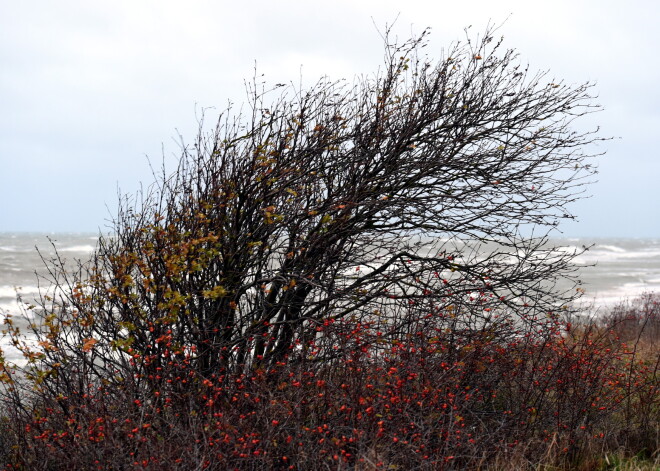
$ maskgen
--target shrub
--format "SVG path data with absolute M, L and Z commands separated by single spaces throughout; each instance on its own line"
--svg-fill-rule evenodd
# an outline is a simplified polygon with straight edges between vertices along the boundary
M 425 36 L 388 47 L 384 73 L 351 86 L 322 81 L 308 91 L 292 90 L 267 104 L 268 92 L 253 86 L 248 116 L 223 114 L 213 132 L 203 133 L 183 153 L 178 170 L 135 199 L 124 198 L 111 235 L 101 238 L 92 259 L 71 271 L 59 257 L 49 262 L 53 292 L 27 313 L 33 316 L 34 342 L 22 340 L 10 320 L 6 330 L 27 360 L 22 368 L 3 362 L 7 469 L 461 469 L 496 463 L 503 457 L 545 456 L 547 462 L 574 463 L 595 440 L 619 442 L 629 429 L 611 429 L 613 416 L 630 424 L 636 401 L 650 399 L 648 411 L 657 411 L 653 363 L 640 365 L 610 325 L 585 326 L 577 333 L 562 319 L 576 291 L 555 288 L 562 277 L 571 280 L 573 254 L 549 246 L 547 236 L 563 217 L 591 172 L 584 147 L 597 138 L 570 130 L 571 120 L 591 111 L 589 84 L 573 87 L 548 81 L 543 73 L 530 77 L 511 51 L 503 51 L 489 31 L 479 43 L 458 44 L 434 66 L 421 53 Z M 540 236 L 522 236 L 525 225 L 532 225 Z M 646 433 L 655 422 L 634 427 Z

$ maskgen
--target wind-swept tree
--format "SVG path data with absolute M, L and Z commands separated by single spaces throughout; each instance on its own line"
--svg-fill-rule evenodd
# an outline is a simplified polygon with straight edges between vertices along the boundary
M 511 50 L 503 51 L 489 31 L 478 43 L 457 44 L 435 63 L 420 53 L 426 35 L 399 45 L 388 45 L 383 73 L 350 84 L 322 80 L 308 90 L 285 89 L 273 102 L 266 102 L 273 93 L 251 88 L 248 116 L 226 110 L 212 133 L 201 132 L 193 145 L 184 147 L 177 172 L 158 181 L 143 199 L 125 199 L 110 236 L 102 238 L 91 264 L 73 282 L 55 273 L 60 284 L 58 322 L 75 323 L 79 336 L 57 335 L 58 353 L 90 341 L 90 367 L 103 369 L 120 360 L 115 352 L 135 351 L 159 365 L 166 356 L 193 353 L 196 368 L 203 376 L 219 371 L 232 372 L 310 356 L 310 344 L 316 359 L 326 362 L 340 355 L 335 337 L 324 338 L 323 328 L 342 320 L 348 324 L 370 323 L 391 340 L 401 336 L 427 312 L 462 311 L 453 328 L 498 330 L 516 320 L 556 313 L 572 299 L 575 288 L 558 292 L 557 282 L 571 273 L 572 253 L 555 251 L 546 238 L 562 219 L 573 218 L 566 206 L 579 196 L 591 171 L 584 148 L 595 139 L 592 132 L 580 133 L 570 127 L 574 119 L 594 110 L 588 84 L 575 86 L 552 82 L 545 73 L 530 75 Z
M 592 103 L 589 84 L 570 86 L 550 79 L 545 73 L 531 74 L 512 50 L 504 50 L 491 30 L 477 42 L 457 43 L 435 62 L 422 53 L 426 34 L 399 45 L 387 44 L 383 71 L 351 83 L 322 80 L 309 89 L 251 86 L 246 114 L 227 109 L 209 133 L 202 124 L 195 143 L 184 147 L 178 168 L 170 176 L 165 172 L 145 194 L 123 200 L 111 234 L 101 238 L 91 261 L 72 273 L 57 259 L 50 266 L 55 295 L 43 300 L 41 323 L 35 327 L 41 351 L 29 357 L 43 397 L 50 396 L 65 413 L 71 412 L 73 397 L 103 387 L 103 395 L 146 401 L 159 411 L 173 398 L 192 401 L 191 384 L 226 384 L 256 372 L 267 374 L 303 363 L 313 370 L 330 369 L 364 353 L 376 362 L 397 346 L 403 352 L 415 338 L 439 346 L 444 360 L 462 355 L 485 342 L 504 346 L 514 340 L 556 338 L 560 313 L 576 295 L 570 252 L 553 247 L 549 239 L 562 219 L 572 218 L 568 205 L 580 196 L 593 172 L 587 147 L 599 138 L 592 132 L 575 131 L 572 121 L 597 109 Z

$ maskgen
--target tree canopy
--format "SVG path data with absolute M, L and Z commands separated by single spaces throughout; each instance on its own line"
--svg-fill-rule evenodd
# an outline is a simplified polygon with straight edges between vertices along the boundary
M 512 50 L 505 50 L 490 31 L 477 42 L 457 43 L 434 63 L 423 52 L 427 35 L 387 47 L 384 69 L 372 77 L 336 82 L 323 79 L 310 89 L 278 88 L 267 90 L 257 82 L 250 88 L 248 112 L 224 111 L 212 132 L 201 131 L 194 143 L 184 147 L 177 171 L 158 180 L 142 198 L 125 198 L 110 237 L 102 238 L 91 264 L 69 290 L 60 291 L 62 316 L 89 316 L 79 335 L 98 343 L 92 368 L 102 368 L 102 359 L 114 368 L 117 349 L 136 351 L 160 365 L 165 351 L 181 354 L 192 348 L 199 372 L 237 371 L 298 358 L 326 363 L 346 353 L 337 338 L 345 328 L 366 323 L 379 336 L 365 342 L 401 339 L 429 313 L 461 313 L 438 317 L 433 323 L 438 332 L 472 329 L 511 332 L 511 324 L 541 314 L 553 316 L 575 296 L 575 288 L 559 291 L 557 281 L 570 276 L 573 253 L 556 250 L 547 240 L 562 219 L 573 218 L 567 206 L 584 192 L 583 186 L 593 172 L 585 147 L 596 139 L 593 132 L 577 132 L 572 121 L 594 110 L 589 84 L 573 86 L 551 81 L 545 73 L 531 74 Z M 77 345 L 81 338 L 61 337 L 57 341 Z

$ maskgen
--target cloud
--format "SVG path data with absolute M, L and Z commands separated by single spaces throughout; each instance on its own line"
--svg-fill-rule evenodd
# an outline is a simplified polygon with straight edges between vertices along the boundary
M 627 167 L 632 158 L 641 172 L 656 159 L 660 73 L 654 57 L 659 33 L 655 25 L 660 6 L 647 1 L 637 9 L 613 1 L 557 2 L 549 3 L 521 1 L 453 3 L 412 0 L 405 4 L 392 0 L 353 2 L 345 0 L 312 4 L 301 0 L 226 2 L 201 0 L 185 3 L 170 1 L 80 1 L 26 2 L 5 2 L 0 9 L 0 162 L 3 172 L 0 200 L 14 203 L 0 206 L 0 228 L 43 230 L 62 228 L 95 230 L 106 217 L 105 204 L 114 205 L 117 184 L 131 190 L 150 178 L 145 153 L 158 162 L 163 148 L 168 158 L 178 153 L 177 132 L 191 140 L 197 128 L 196 116 L 204 106 L 222 110 L 229 100 L 240 104 L 244 99 L 244 82 L 252 77 L 255 67 L 270 82 L 315 82 L 322 74 L 334 79 L 374 73 L 383 58 L 381 31 L 396 19 L 392 32 L 401 40 L 432 26 L 428 55 L 435 57 L 452 41 L 466 39 L 462 29 L 470 24 L 475 35 L 489 24 L 502 25 L 497 33 L 505 36 L 505 46 L 517 48 L 522 61 L 573 84 L 595 79 L 604 111 L 588 120 L 588 124 L 601 124 L 608 135 L 619 136 L 601 167 L 604 182 L 619 174 L 616 184 L 622 206 L 639 207 L 648 214 L 660 198 L 659 189 L 638 187 L 639 176 Z M 584 208 L 596 216 L 612 205 L 609 186 L 595 185 L 596 194 Z M 626 218 L 626 224 L 614 224 L 612 231 L 635 233 L 635 223 Z M 601 229 L 600 223 L 586 216 L 582 233 Z M 643 233 L 660 235 L 660 221 L 650 225 L 645 220 Z M 52 206 L 44 211 L 44 201 Z

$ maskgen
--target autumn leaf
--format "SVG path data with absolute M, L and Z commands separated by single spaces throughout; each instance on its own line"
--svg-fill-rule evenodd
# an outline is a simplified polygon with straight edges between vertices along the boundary
M 38 344 L 46 350 L 49 351 L 57 351 L 58 349 L 51 343 L 47 340 L 42 340 L 44 341 L 39 341 Z
M 208 290 L 201 291 L 204 298 L 211 299 L 217 299 L 223 297 L 227 294 L 227 292 L 223 286 L 218 285 L 213 288 L 214 289 Z
M 83 344 L 82 349 L 84 352 L 88 352 L 92 350 L 95 344 L 99 341 L 93 338 L 89 338 L 84 340 Z

